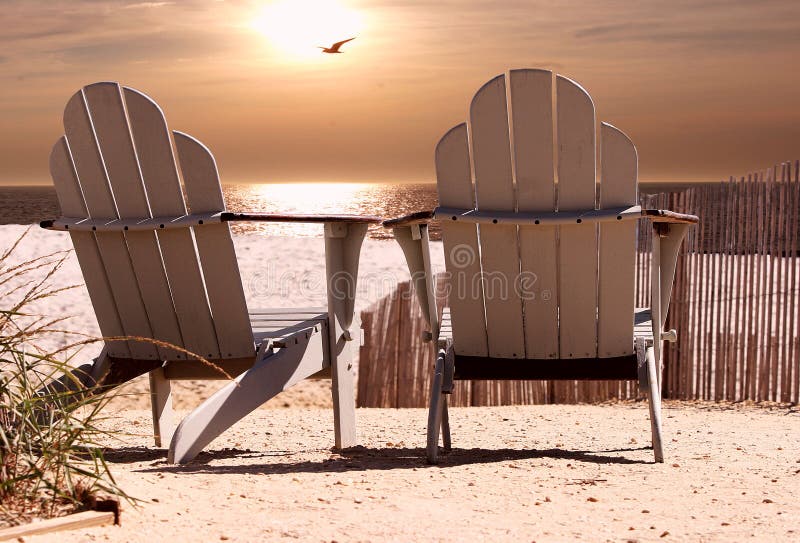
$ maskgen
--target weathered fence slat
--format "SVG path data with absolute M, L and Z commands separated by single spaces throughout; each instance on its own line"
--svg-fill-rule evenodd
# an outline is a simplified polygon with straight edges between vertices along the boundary
M 748 400 L 796 403 L 800 402 L 800 281 L 798 252 L 800 240 L 800 160 L 712 185 L 696 185 L 674 193 L 640 196 L 644 207 L 664 207 L 701 216 L 701 223 L 688 235 L 679 259 L 667 327 L 678 330 L 678 342 L 666 345 L 663 396 L 670 398 L 739 401 Z M 421 341 L 425 325 L 408 283 L 401 284 L 394 295 L 383 299 L 361 314 L 367 340 L 360 350 L 358 405 L 365 407 L 424 407 L 427 403 L 427 390 L 435 357 L 432 344 Z M 632 382 L 527 382 L 477 381 L 457 383 L 449 401 L 452 406 L 592 402 L 638 397 L 638 385 Z M 636 306 L 649 305 L 650 230 L 639 226 L 636 262 Z M 438 288 L 439 307 L 444 306 L 445 289 Z M 439 287 L 445 283 L 445 277 L 438 277 Z

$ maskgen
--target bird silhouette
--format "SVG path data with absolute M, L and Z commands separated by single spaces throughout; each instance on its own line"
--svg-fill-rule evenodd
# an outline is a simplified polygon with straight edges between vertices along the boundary
M 322 51 L 324 53 L 330 53 L 328 54 L 337 53 L 343 53 L 339 50 L 343 44 L 344 44 L 355 39 L 355 37 L 348 39 L 344 40 L 334 43 L 331 47 L 326 47 L 318 46 Z

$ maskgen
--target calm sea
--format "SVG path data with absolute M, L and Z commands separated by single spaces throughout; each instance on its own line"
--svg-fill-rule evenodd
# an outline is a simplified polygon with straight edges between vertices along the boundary
M 333 213 L 377 215 L 386 218 L 397 217 L 417 211 L 433 209 L 438 203 L 435 184 L 370 183 L 273 183 L 266 184 L 223 185 L 223 192 L 228 210 L 239 212 L 247 211 L 281 213 Z M 0 186 L 0 224 L 33 224 L 45 219 L 59 217 L 60 213 L 54 188 L 50 186 Z M 252 223 L 232 223 L 232 231 L 239 233 L 258 233 L 275 236 L 287 236 L 318 237 L 322 235 L 321 225 L 315 224 L 250 222 Z M 658 183 L 640 184 L 640 192 L 649 193 L 686 188 L 692 184 Z M 369 236 L 375 239 L 390 239 L 391 233 L 377 226 L 370 228 Z M 440 239 L 438 230 L 435 225 L 431 227 L 431 239 Z
M 350 183 L 286 183 L 275 184 L 223 185 L 223 191 L 227 207 L 231 211 L 248 211 L 286 213 L 328 213 L 369 214 L 390 218 L 435 207 L 437 198 L 435 184 Z M 61 216 L 54 188 L 49 186 L 13 186 L 0 188 L 0 224 L 33 224 L 45 219 Z M 233 232 L 260 233 L 277 236 L 322 236 L 321 226 L 312 224 L 280 223 L 232 223 Z M 378 239 L 390 239 L 391 233 L 376 226 L 370 230 L 370 237 Z

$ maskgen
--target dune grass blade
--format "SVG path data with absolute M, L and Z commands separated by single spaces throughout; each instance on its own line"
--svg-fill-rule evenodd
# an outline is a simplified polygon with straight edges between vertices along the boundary
M 104 420 L 103 408 L 111 398 L 108 394 L 92 394 L 45 385 L 68 374 L 70 368 L 68 354 L 69 348 L 92 342 L 85 339 L 50 352 L 39 345 L 44 335 L 64 332 L 58 328 L 64 317 L 50 318 L 37 315 L 33 304 L 51 297 L 71 287 L 52 284 L 54 276 L 67 256 L 62 251 L 19 262 L 14 261 L 15 253 L 27 231 L 6 250 L 0 252 L 0 525 L 19 524 L 35 518 L 51 517 L 78 510 L 94 495 L 100 492 L 128 498 L 117 485 L 104 458 L 101 442 L 114 434 L 97 426 Z

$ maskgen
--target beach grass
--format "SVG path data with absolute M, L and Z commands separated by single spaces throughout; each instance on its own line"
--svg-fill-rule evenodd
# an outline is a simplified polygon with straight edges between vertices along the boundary
M 50 334 L 69 334 L 61 328 L 67 316 L 47 317 L 36 313 L 36 304 L 74 286 L 59 285 L 55 279 L 69 252 L 59 251 L 27 260 L 16 258 L 16 252 L 27 231 L 0 254 L 0 525 L 16 525 L 38 518 L 58 516 L 86 508 L 100 494 L 128 498 L 116 483 L 103 456 L 101 441 L 107 442 L 111 431 L 99 428 L 105 417 L 103 408 L 110 399 L 110 394 L 87 394 L 87 390 L 70 371 L 70 360 L 81 347 L 100 340 L 76 336 L 78 340 L 54 350 L 42 349 L 40 340 Z

